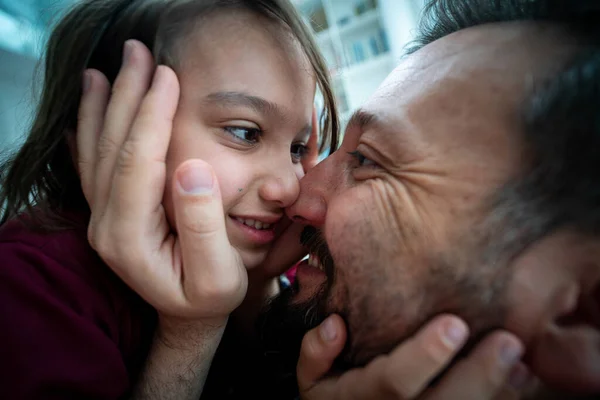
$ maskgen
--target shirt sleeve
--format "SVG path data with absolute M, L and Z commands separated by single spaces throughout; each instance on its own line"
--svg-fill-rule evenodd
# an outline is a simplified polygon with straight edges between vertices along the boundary
M 0 399 L 119 399 L 128 392 L 130 384 L 126 367 L 117 344 L 110 333 L 119 328 L 111 325 L 110 320 L 95 317 L 98 308 L 110 309 L 110 304 L 97 304 L 107 300 L 83 278 L 33 247 L 16 243 L 0 243 Z

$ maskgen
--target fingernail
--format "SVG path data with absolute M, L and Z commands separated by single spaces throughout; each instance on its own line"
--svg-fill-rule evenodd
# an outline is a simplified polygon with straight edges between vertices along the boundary
M 320 334 L 323 340 L 327 342 L 333 341 L 336 337 L 337 336 L 337 332 L 333 321 L 331 318 L 327 318 L 321 325 L 319 329 L 320 330 Z
M 184 193 L 189 194 L 208 194 L 212 192 L 213 184 L 213 178 L 212 173 L 208 168 L 196 165 L 194 166 L 190 166 L 179 171 L 178 172 L 178 183 Z
M 502 363 L 507 366 L 511 366 L 515 364 L 520 358 L 522 354 L 523 350 L 522 346 L 516 341 L 512 339 L 507 338 L 500 347 L 499 356 Z
M 83 71 L 82 90 L 84 94 L 88 92 L 91 86 L 91 75 L 88 70 Z
M 525 366 L 521 364 L 517 364 L 513 369 L 510 374 L 509 379 L 509 383 L 516 391 L 520 391 L 524 389 L 529 382 L 531 376 L 528 370 Z
M 462 321 L 455 319 L 453 319 L 448 322 L 444 328 L 443 335 L 443 339 L 447 344 L 450 348 L 456 348 L 462 345 L 467 338 L 468 332 L 466 325 Z
M 123 52 L 123 65 L 124 65 L 128 64 L 129 60 L 130 60 L 133 49 L 133 45 L 131 41 L 129 40 L 124 43 Z

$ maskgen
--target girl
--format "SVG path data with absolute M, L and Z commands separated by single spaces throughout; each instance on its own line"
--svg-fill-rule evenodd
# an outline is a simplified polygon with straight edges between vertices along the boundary
M 164 205 L 169 222 L 174 226 L 170 177 L 177 166 L 189 158 L 201 158 L 212 165 L 220 185 L 229 238 L 247 269 L 255 269 L 262 264 L 283 220 L 283 210 L 296 199 L 309 137 L 314 127 L 311 121 L 316 84 L 324 97 L 321 126 L 322 144 L 337 145 L 336 111 L 325 65 L 306 29 L 288 0 L 85 0 L 74 7 L 54 29 L 47 48 L 44 86 L 37 114 L 25 145 L 2 169 L 0 248 L 0 300 L 4 306 L 0 318 L 3 327 L 0 339 L 8 352 L 2 358 L 6 398 L 119 398 L 130 391 L 146 359 L 157 322 L 152 293 L 141 293 L 141 298 L 116 277 L 89 246 L 86 233 L 90 215 L 74 163 L 75 139 L 83 71 L 92 68 L 100 71 L 118 87 L 121 83 L 114 80 L 121 64 L 134 66 L 141 61 L 134 38 L 151 48 L 156 62 L 170 66 L 176 73 L 181 89 L 167 161 Z M 225 318 L 240 301 L 223 306 L 215 303 L 213 312 Z M 114 116 L 129 110 L 107 110 Z M 106 141 L 98 146 L 112 146 Z

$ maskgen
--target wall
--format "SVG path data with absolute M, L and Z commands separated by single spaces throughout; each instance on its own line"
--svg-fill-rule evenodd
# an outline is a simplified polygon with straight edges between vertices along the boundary
M 415 31 L 418 25 L 421 11 L 423 7 L 423 0 L 379 0 L 379 4 L 383 19 L 383 23 L 386 28 L 390 42 L 390 47 L 396 66 L 403 56 L 406 45 L 413 40 Z
M 13 148 L 21 142 L 26 131 L 30 125 L 33 111 L 33 91 L 32 80 L 36 65 L 36 60 L 1 49 L 0 50 L 0 153 L 4 153 L 9 148 Z

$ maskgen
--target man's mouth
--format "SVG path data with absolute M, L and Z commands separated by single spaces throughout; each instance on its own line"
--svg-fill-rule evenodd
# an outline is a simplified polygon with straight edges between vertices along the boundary
M 325 269 L 318 257 L 318 256 L 311 254 L 309 254 L 308 263 L 309 266 L 316 268 L 322 271 L 325 271 Z
M 325 273 L 329 280 L 332 281 L 335 269 L 334 262 L 327 244 L 321 231 L 311 226 L 306 226 L 301 235 L 301 243 L 307 250 L 309 254 L 309 258 L 307 264 L 311 267 L 313 267 Z

